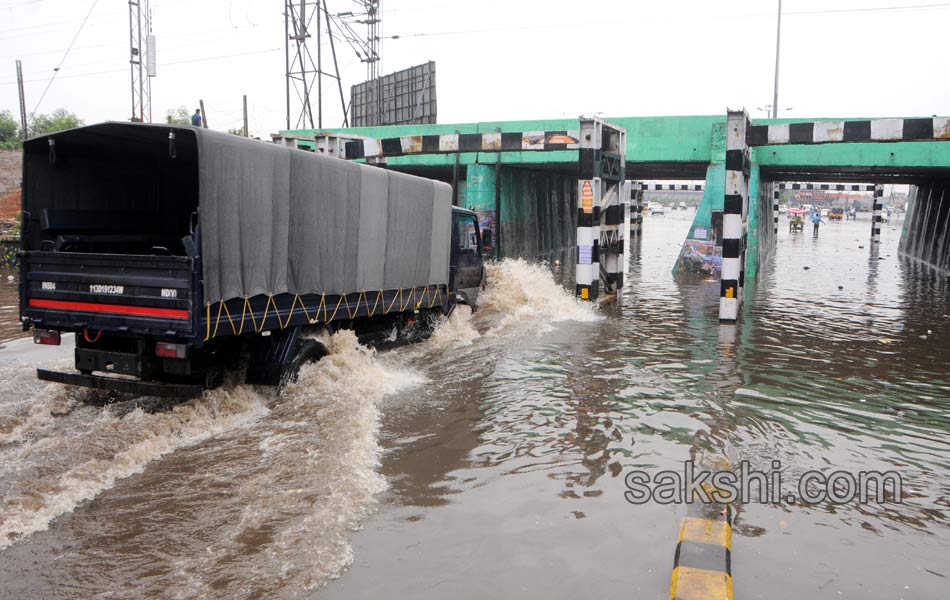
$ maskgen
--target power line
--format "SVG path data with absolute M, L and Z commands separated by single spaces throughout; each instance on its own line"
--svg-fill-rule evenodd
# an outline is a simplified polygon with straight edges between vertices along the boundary
M 98 0 L 93 0 L 93 1 L 85 18 L 80 25 L 62 58 L 59 64 L 54 70 L 54 72 L 36 105 L 30 115 L 31 120 L 40 105 L 53 82 L 58 74 L 75 42 L 89 18 L 98 2 Z
M 474 34 L 545 29 L 570 28 L 581 26 L 626 26 L 622 23 L 612 22 L 592 22 L 582 23 L 573 22 L 569 23 L 532 25 L 505 27 L 494 27 L 474 29 L 436 32 L 427 32 L 386 36 L 385 39 L 399 39 L 425 37 Z M 950 8 L 950 3 L 934 3 L 917 5 L 870 7 L 847 9 L 835 9 L 808 11 L 783 12 L 783 16 L 814 16 L 855 13 L 886 12 L 944 9 Z M 680 21 L 692 19 L 697 20 L 773 17 L 771 14 L 757 13 L 744 14 L 698 15 L 693 16 L 679 15 L 670 18 Z M 658 19 L 646 17 L 637 19 L 642 22 L 671 20 L 667 18 Z
M 68 20 L 42 23 L 34 25 L 21 26 L 4 29 L 0 31 L 4 38 L 19 37 L 26 35 L 37 35 L 39 32 L 35 30 L 58 29 L 66 30 L 72 25 L 79 22 L 85 23 L 86 19 L 72 19 Z M 99 20 L 124 14 L 120 12 L 108 12 L 97 15 L 95 20 Z
M 163 40 L 175 39 L 199 36 L 205 38 L 197 42 L 192 42 L 185 44 L 175 44 L 174 48 L 186 47 L 205 44 L 212 44 L 220 47 L 221 41 L 217 38 L 208 39 L 211 34 L 224 33 L 237 33 L 243 35 L 250 33 L 258 33 L 257 26 L 252 27 L 241 27 L 203 30 L 176 34 L 163 35 Z M 123 47 L 128 47 L 128 41 L 121 41 L 77 46 L 73 49 L 82 50 L 89 49 Z M 0 58 L 15 58 L 29 56 L 38 56 L 50 54 L 59 54 L 62 50 L 47 50 L 35 52 L 0 55 Z M 337 35 L 333 37 L 340 39 Z
M 283 48 L 270 48 L 266 49 L 207 57 L 189 59 L 157 64 L 162 68 L 185 64 L 210 61 L 249 55 L 261 54 L 283 50 Z M 126 67 L 119 69 L 111 69 L 99 71 L 82 73 L 77 73 L 60 77 L 60 79 L 74 78 L 91 76 L 121 72 L 126 72 Z M 15 81 L 0 82 L 0 85 L 16 85 Z M 32 80 L 26 80 L 25 83 L 32 83 L 44 81 L 41 79 L 36 79 Z
M 847 9 L 833 9 L 813 11 L 807 11 L 785 12 L 784 15 L 811 15 L 834 14 L 850 13 L 895 11 L 908 10 L 922 10 L 938 8 L 946 8 L 950 7 L 950 3 L 938 3 L 934 4 L 928 4 L 901 6 L 870 7 Z

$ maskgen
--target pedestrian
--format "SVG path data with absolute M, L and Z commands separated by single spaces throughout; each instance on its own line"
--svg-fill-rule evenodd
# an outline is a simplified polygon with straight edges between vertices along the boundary
M 196 108 L 195 112 L 191 118 L 191 122 L 192 126 L 198 127 L 202 127 L 202 119 L 201 112 L 200 108 Z
M 819 231 L 819 226 L 822 221 L 821 216 L 819 211 L 813 211 L 811 215 L 811 219 L 813 223 L 813 237 L 817 238 Z

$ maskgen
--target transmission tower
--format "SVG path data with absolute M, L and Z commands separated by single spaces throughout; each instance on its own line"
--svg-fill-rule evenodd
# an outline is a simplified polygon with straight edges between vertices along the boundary
M 285 56 L 286 78 L 286 128 L 323 128 L 323 78 L 328 77 L 336 80 L 344 119 L 344 126 L 347 126 L 346 107 L 336 54 L 335 39 L 339 35 L 334 33 L 329 12 L 325 0 L 285 0 Z M 328 37 L 333 63 L 333 72 L 324 72 L 323 67 L 323 34 Z M 309 44 L 315 34 L 314 46 L 316 61 Z M 313 102 L 317 109 L 316 122 L 313 113 Z
M 320 51 L 320 1 L 285 0 L 285 28 L 286 104 L 287 129 L 291 129 L 292 121 L 297 129 L 308 127 L 314 129 L 313 113 L 311 105 L 311 92 L 318 79 L 319 69 L 313 58 L 308 46 L 312 21 L 317 18 L 316 33 L 318 37 L 316 46 L 318 55 Z M 299 111 L 295 111 L 293 121 L 291 107 L 291 87 L 293 87 L 299 102 Z M 322 90 L 318 90 L 318 104 L 320 94 Z M 318 111 L 318 122 L 321 120 Z
M 156 75 L 155 49 L 155 37 L 151 31 L 151 14 L 148 7 L 148 0 L 129 0 L 130 50 L 130 64 L 132 107 L 131 122 L 151 122 L 152 118 L 150 99 L 151 93 L 151 78 Z
M 346 12 L 338 13 L 335 20 L 343 37 L 360 60 L 366 64 L 366 81 L 371 82 L 367 108 L 368 124 L 379 124 L 381 111 L 382 91 L 379 79 L 382 68 L 382 37 L 381 0 L 353 0 L 363 8 L 362 12 Z M 366 28 L 365 38 L 357 32 L 357 27 L 364 24 Z

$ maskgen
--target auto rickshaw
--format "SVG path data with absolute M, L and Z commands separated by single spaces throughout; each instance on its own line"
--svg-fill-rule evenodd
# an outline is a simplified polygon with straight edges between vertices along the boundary
M 798 231 L 803 231 L 805 223 L 804 220 L 804 214 L 808 212 L 804 209 L 793 208 L 795 209 L 789 209 L 789 232 Z

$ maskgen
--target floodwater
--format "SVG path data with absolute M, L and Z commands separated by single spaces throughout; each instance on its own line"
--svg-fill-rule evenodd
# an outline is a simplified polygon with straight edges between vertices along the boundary
M 17 283 L 15 279 L 16 275 L 14 270 L 4 267 L 0 272 L 0 343 L 20 337 L 24 335 L 18 319 L 19 300 Z
M 737 504 L 731 564 L 737 598 L 946 598 L 950 587 L 950 403 L 946 362 L 950 352 L 950 297 L 946 282 L 897 258 L 900 221 L 886 225 L 876 256 L 869 249 L 869 221 L 823 224 L 820 237 L 787 233 L 783 216 L 776 253 L 750 293 L 739 328 L 717 326 L 718 286 L 712 282 L 675 283 L 669 271 L 694 213 L 648 216 L 626 278 L 628 289 L 619 304 L 599 311 L 571 300 L 545 268 L 516 261 L 496 266 L 484 305 L 474 316 L 460 312 L 425 343 L 376 355 L 344 334 L 331 339 L 332 354 L 303 372 L 300 382 L 279 399 L 247 386 L 230 386 L 172 410 L 152 411 L 139 400 L 98 408 L 83 403 L 87 393 L 36 382 L 30 369 L 38 363 L 69 368 L 71 350 L 40 350 L 23 340 L 4 344 L 0 364 L 0 597 L 21 598 L 609 598 L 667 598 L 682 505 L 629 504 L 623 477 L 631 471 L 682 470 L 682 461 L 701 453 L 768 470 L 775 459 L 786 482 L 810 470 L 896 470 L 903 478 L 903 503 Z M 556 277 L 569 279 L 570 267 L 552 265 Z

